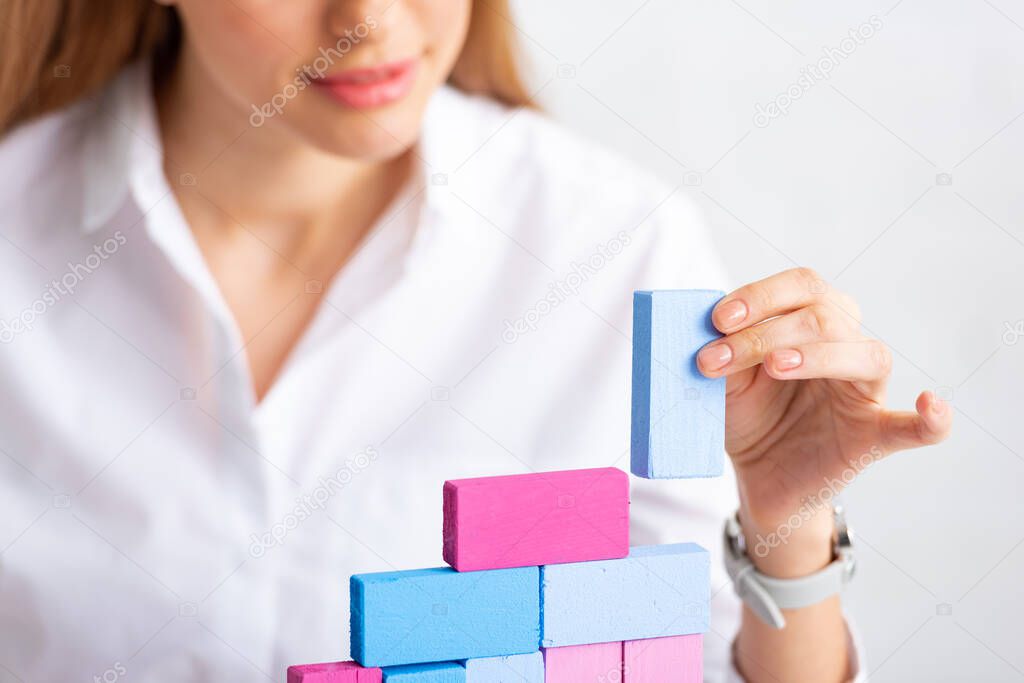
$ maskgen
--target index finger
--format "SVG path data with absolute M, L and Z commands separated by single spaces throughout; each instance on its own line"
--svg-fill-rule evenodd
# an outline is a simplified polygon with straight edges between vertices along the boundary
M 727 295 L 717 303 L 712 313 L 712 320 L 716 328 L 723 333 L 730 333 L 779 315 L 820 302 L 824 299 L 828 287 L 816 272 L 808 268 L 794 268 L 744 286 Z

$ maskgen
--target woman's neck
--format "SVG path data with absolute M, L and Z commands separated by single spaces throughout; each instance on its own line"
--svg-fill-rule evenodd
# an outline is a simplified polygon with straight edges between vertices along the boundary
M 256 401 L 268 392 L 284 363 L 313 318 L 327 287 L 404 183 L 410 168 L 410 153 L 381 163 L 365 163 L 326 154 L 306 145 L 282 126 L 251 127 L 244 106 L 232 102 L 186 54 L 174 77 L 158 91 L 157 102 L 165 156 L 164 169 L 201 253 L 243 337 Z M 191 174 L 188 184 L 180 181 L 182 174 Z

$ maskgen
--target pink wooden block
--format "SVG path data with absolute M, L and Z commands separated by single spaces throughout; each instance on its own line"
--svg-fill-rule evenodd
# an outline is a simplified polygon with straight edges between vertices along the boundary
M 623 646 L 624 683 L 630 683 L 701 683 L 702 679 L 702 634 L 689 635 L 630 641 L 626 641 Z
M 353 661 L 299 665 L 287 667 L 287 683 L 382 683 L 382 670 L 378 668 L 365 668 Z
M 623 644 L 619 642 L 549 648 L 543 649 L 545 665 L 545 683 L 622 683 L 622 670 Z
M 451 480 L 444 483 L 443 555 L 446 562 L 459 571 L 505 568 L 622 558 L 629 553 L 628 519 L 629 487 L 627 474 L 615 467 Z

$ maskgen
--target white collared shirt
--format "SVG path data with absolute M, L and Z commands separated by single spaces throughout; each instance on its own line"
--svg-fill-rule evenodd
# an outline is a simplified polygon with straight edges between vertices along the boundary
M 242 338 L 182 216 L 162 168 L 160 145 L 146 71 L 136 65 L 96 98 L 23 126 L 0 141 L 0 268 L 0 383 L 0 681 L 134 680 L 163 681 L 283 680 L 286 665 L 348 657 L 348 577 L 351 573 L 441 565 L 441 485 L 448 478 L 613 465 L 628 469 L 631 295 L 635 288 L 721 287 L 728 285 L 700 220 L 683 195 L 527 111 L 513 112 L 445 87 L 433 99 L 423 128 L 421 170 L 333 282 L 305 285 L 328 290 L 315 318 L 263 401 L 255 402 Z M 632 482 L 632 544 L 695 540 L 712 551 L 712 631 L 705 636 L 707 680 L 725 680 L 739 608 L 720 565 L 719 526 L 736 505 L 732 475 L 715 480 Z

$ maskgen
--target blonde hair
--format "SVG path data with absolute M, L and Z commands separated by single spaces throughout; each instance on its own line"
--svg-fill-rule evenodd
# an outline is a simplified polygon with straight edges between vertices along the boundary
M 173 64 L 181 38 L 181 27 L 175 8 L 144 0 L 4 0 L 0 5 L 0 136 L 22 122 L 71 104 L 103 87 L 124 65 L 141 58 L 152 58 L 157 78 L 162 77 Z M 512 24 L 507 20 L 508 0 L 474 0 L 466 42 L 449 80 L 463 91 L 484 94 L 511 106 L 533 106 L 520 72 Z

